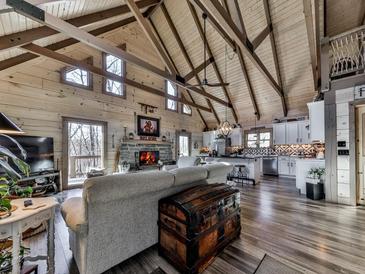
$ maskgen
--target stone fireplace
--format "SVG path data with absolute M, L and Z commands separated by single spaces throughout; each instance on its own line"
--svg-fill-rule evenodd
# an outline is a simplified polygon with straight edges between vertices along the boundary
M 145 141 L 139 140 L 141 141 L 126 142 L 122 142 L 120 150 L 120 162 L 126 161 L 133 167 L 140 164 L 140 157 L 143 152 L 151 152 L 155 153 L 154 157 L 158 156 L 159 160 L 163 162 L 172 162 L 172 143 L 168 142 L 152 141 Z M 149 164 L 144 165 L 148 166 Z

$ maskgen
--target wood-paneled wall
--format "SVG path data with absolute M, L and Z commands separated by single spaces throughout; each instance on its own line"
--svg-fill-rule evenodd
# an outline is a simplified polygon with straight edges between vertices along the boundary
M 29 135 L 54 137 L 55 159 L 61 169 L 62 157 L 62 117 L 71 117 L 103 121 L 108 122 L 108 145 L 107 166 L 110 171 L 113 164 L 114 157 L 118 143 L 123 135 L 123 127 L 127 126 L 127 133 L 134 131 L 134 113 L 143 115 L 139 102 L 157 106 L 157 111 L 150 116 L 161 118 L 161 135 L 169 136 L 174 141 L 175 129 L 183 129 L 195 133 L 194 136 L 200 135 L 204 126 L 194 108 L 192 117 L 165 110 L 165 99 L 131 87 L 126 86 L 127 98 L 123 99 L 103 94 L 102 89 L 102 78 L 94 74 L 93 78 L 94 89 L 92 91 L 73 87 L 60 83 L 60 70 L 65 66 L 53 60 L 44 58 L 36 59 L 0 73 L 0 111 L 5 113 Z M 105 39 L 116 45 L 126 43 L 127 51 L 157 66 L 164 67 L 136 22 L 127 26 L 104 35 Z M 76 44 L 59 52 L 80 60 L 92 56 L 94 65 L 101 67 L 102 53 L 98 51 L 81 44 Z M 164 81 L 137 67 L 127 64 L 127 77 L 152 87 L 164 90 Z M 114 147 L 112 143 L 113 134 L 115 142 Z

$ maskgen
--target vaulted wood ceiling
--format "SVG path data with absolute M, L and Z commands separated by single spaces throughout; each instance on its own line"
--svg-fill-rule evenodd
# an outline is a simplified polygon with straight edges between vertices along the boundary
M 306 1 L 311 1 L 313 8 L 313 29 L 318 25 L 322 35 L 327 24 L 327 34 L 331 36 L 360 25 L 364 19 L 365 4 L 360 0 L 339 1 L 329 0 L 324 4 L 319 0 L 319 22 L 315 21 L 315 2 L 310 0 L 222 0 L 222 7 L 242 33 L 243 26 L 248 40 L 237 39 L 221 24 L 225 31 L 230 35 L 230 39 L 224 39 L 214 26 L 214 20 L 219 22 L 220 18 L 212 14 L 207 26 L 207 38 L 209 46 L 208 55 L 214 57 L 214 61 L 207 66 L 207 77 L 210 82 L 228 81 L 230 85 L 226 89 L 218 87 L 205 87 L 200 94 L 193 91 L 184 93 L 187 100 L 203 107 L 198 113 L 209 127 L 215 127 L 219 121 L 224 120 L 227 113 L 229 121 L 252 125 L 257 116 L 263 124 L 273 119 L 284 117 L 287 108 L 289 116 L 303 115 L 307 113 L 306 105 L 316 94 L 312 62 L 316 59 L 315 46 L 310 44 L 308 33 L 315 35 L 315 30 L 309 30 L 304 11 Z M 200 2 L 211 12 L 208 1 L 182 0 L 143 0 L 138 3 L 141 12 L 146 16 L 150 14 L 149 19 L 145 18 L 153 35 L 162 48 L 163 54 L 172 63 L 164 65 L 173 69 L 180 76 L 191 75 L 189 83 L 196 84 L 204 78 L 202 69 L 203 57 L 203 42 L 200 28 L 202 23 Z M 94 30 L 93 34 L 103 34 L 112 23 L 116 28 L 128 23 L 137 24 L 142 22 L 135 22 L 134 14 L 130 13 L 126 1 L 116 0 L 95 0 L 73 1 L 33 0 L 33 3 L 46 3 L 39 6 L 49 13 L 65 20 L 95 13 L 95 16 L 73 21 L 76 25 L 86 31 Z M 26 65 L 23 61 L 32 59 L 30 54 L 16 47 L 25 43 L 19 37 L 28 39 L 30 43 L 36 35 L 26 36 L 29 30 L 42 27 L 42 25 L 15 12 L 4 11 L 0 16 L 0 71 L 16 64 Z M 37 37 L 36 44 L 54 50 L 77 42 L 64 34 L 50 34 Z M 325 5 L 327 16 L 325 21 L 322 13 Z M 199 67 L 198 74 L 192 73 L 193 69 Z M 264 70 L 256 64 L 261 62 L 264 66 Z M 97 13 L 108 10 L 103 16 Z M 251 46 L 256 47 L 254 51 L 250 51 Z M 209 98 L 201 95 L 209 93 Z M 227 108 L 223 102 L 228 102 Z M 225 64 L 227 54 L 227 67 Z M 212 110 L 208 112 L 204 108 Z

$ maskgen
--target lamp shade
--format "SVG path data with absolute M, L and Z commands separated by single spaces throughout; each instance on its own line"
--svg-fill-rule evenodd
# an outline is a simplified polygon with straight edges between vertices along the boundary
M 6 115 L 1 112 L 0 113 L 0 133 L 7 134 L 20 134 L 24 133 L 18 126 L 9 119 Z

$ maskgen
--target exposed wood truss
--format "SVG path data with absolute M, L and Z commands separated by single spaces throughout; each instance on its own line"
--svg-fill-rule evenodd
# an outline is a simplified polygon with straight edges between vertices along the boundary
M 187 82 L 193 78 L 194 78 L 194 76 L 203 70 L 207 67 L 212 63 L 216 61 L 213 59 L 215 58 L 211 57 L 205 62 L 202 62 L 200 65 L 184 76 L 186 82 Z
M 22 0 L 8 0 L 7 4 L 13 7 L 17 12 L 42 24 L 46 25 L 74 38 L 92 47 L 115 56 L 149 71 L 156 75 L 173 83 L 179 86 L 190 90 L 215 101 L 223 105 L 227 105 L 232 108 L 232 104 L 228 103 L 221 99 L 210 94 L 193 87 L 186 87 L 184 79 L 180 76 L 175 74 L 171 74 L 135 56 L 112 45 L 108 42 L 74 26 L 69 23 L 46 12 Z
M 320 34 L 320 24 L 319 3 L 321 1 L 317 0 L 315 2 L 314 0 L 314 5 L 315 25 L 315 34 L 316 48 L 317 68 L 317 74 L 318 76 L 316 88 L 317 91 L 320 86 L 321 76 L 321 55 Z
M 46 26 L 35 28 L 32 29 L 14 33 L 0 37 L 0 50 L 10 49 L 11 48 L 20 46 L 34 41 L 40 39 L 45 38 L 58 33 L 58 31 Z M 67 20 L 67 22 L 77 27 L 82 27 L 107 19 L 129 13 L 131 11 L 126 4 L 121 6 L 117 7 L 98 12 L 93 13 L 86 15 Z M 155 5 L 160 1 L 156 0 L 142 0 L 135 3 L 140 9 L 148 7 Z
M 237 51 L 238 56 L 240 63 L 241 69 L 245 79 L 249 94 L 255 113 L 254 113 L 257 119 L 259 120 L 261 116 L 260 113 L 256 100 L 250 79 L 248 75 L 247 69 L 246 66 L 242 52 L 240 48 L 238 48 Z M 248 37 L 247 39 L 246 31 L 244 23 L 238 2 L 237 0 L 233 0 L 235 1 L 224 2 L 228 4 L 226 4 L 226 8 L 229 13 L 237 26 L 241 30 L 245 40 L 249 42 Z
M 312 71 L 314 83 L 314 89 L 316 90 L 318 87 L 318 80 L 319 82 L 318 75 L 317 59 L 316 54 L 317 56 L 316 47 L 315 36 L 313 20 L 312 6 L 311 1 L 305 0 L 303 0 L 304 13 L 305 17 L 306 26 L 308 39 L 310 52 Z
M 153 22 L 150 17 L 149 20 L 153 29 L 157 36 L 161 44 L 164 48 L 168 57 L 173 65 L 175 70 L 175 72 L 179 74 L 179 72 L 173 60 L 161 38 L 158 31 Z M 208 125 L 199 109 L 197 109 L 198 114 L 204 124 L 205 128 L 208 128 Z M 194 104 L 195 102 L 195 101 L 191 94 L 189 90 L 186 90 L 187 94 L 189 95 L 190 99 Z M 183 96 L 182 92 L 181 95 Z
M 194 21 L 199 33 L 202 40 L 204 41 L 204 34 L 203 29 L 196 11 L 193 5 L 187 0 L 187 3 L 192 16 L 193 16 Z M 223 78 L 218 68 L 217 64 L 213 61 L 212 65 L 219 82 L 223 85 Z M 210 58 L 214 58 L 213 53 L 210 47 L 208 41 L 207 43 L 207 49 L 208 57 Z M 230 99 L 228 90 L 226 86 L 223 86 L 222 88 L 226 97 Z M 232 113 L 237 124 L 238 118 L 235 111 L 232 112 Z
M 173 23 L 171 18 L 165 6 L 162 2 L 161 7 L 162 11 L 174 36 L 175 40 L 176 40 L 181 51 L 183 55 L 191 70 L 195 72 L 194 68 L 194 66 L 186 50 L 180 37 L 174 24 Z M 220 120 L 212 104 L 208 98 L 206 98 L 206 99 L 208 105 L 212 110 L 218 124 L 220 124 Z M 200 84 L 202 83 L 200 78 L 198 74 L 196 72 L 194 76 L 199 85 Z M 202 86 L 201 89 L 205 92 L 206 92 L 204 88 Z
M 148 20 L 146 19 L 140 11 L 134 0 L 126 0 L 126 2 L 128 6 L 132 12 L 142 29 L 146 36 L 149 40 L 154 48 L 156 52 L 160 57 L 162 61 L 166 66 L 170 72 L 171 73 L 175 72 L 174 71 L 174 67 L 168 57 L 163 46 L 161 45 L 159 41 L 155 36 L 151 27 Z
M 80 61 L 62 54 L 53 51 L 37 45 L 33 44 L 22 45 L 22 48 L 35 54 L 47 57 L 58 61 L 71 66 L 76 67 L 112 80 L 125 83 L 125 84 L 145 91 L 162 97 L 166 97 L 180 102 L 193 107 L 209 112 L 212 112 L 209 108 L 190 102 L 183 98 L 176 99 L 175 97 L 167 95 L 165 92 L 142 84 L 137 82 L 117 75 L 106 71 L 98 67 L 91 65 L 84 61 Z
M 266 38 L 267 36 L 272 34 L 272 24 L 268 24 L 257 36 L 252 42 L 253 51 L 254 50 L 256 50 L 259 46 Z
M 237 46 L 241 49 L 243 54 L 248 57 L 253 64 L 258 69 L 269 84 L 273 87 L 276 92 L 280 97 L 282 105 L 284 116 L 288 115 L 287 114 L 287 108 L 284 93 L 281 85 L 280 84 L 280 79 L 278 84 L 257 55 L 249 46 L 245 41 L 244 37 L 227 12 L 223 7 L 218 0 L 189 0 L 192 1 L 200 7 L 203 6 L 205 10 L 209 11 L 208 17 L 212 15 L 218 25 L 233 39 Z M 214 24 L 212 20 L 210 21 Z

